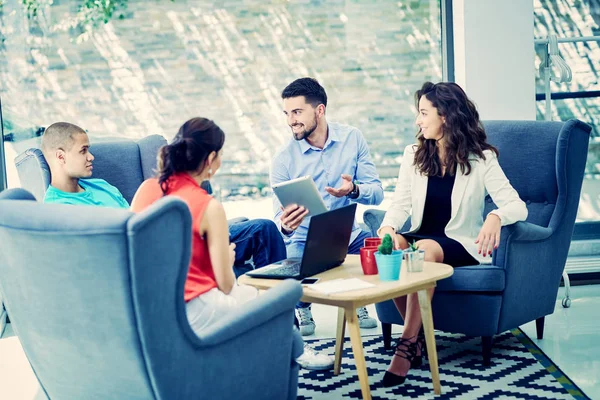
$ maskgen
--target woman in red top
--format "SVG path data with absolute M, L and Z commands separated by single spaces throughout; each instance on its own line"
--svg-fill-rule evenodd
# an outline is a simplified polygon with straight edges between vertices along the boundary
M 257 297 L 257 289 L 247 286 L 237 286 L 233 270 L 235 244 L 229 244 L 228 226 L 223 206 L 199 186 L 216 173 L 221 164 L 222 149 L 225 138 L 223 131 L 212 121 L 204 118 L 193 118 L 182 126 L 171 144 L 162 147 L 158 156 L 158 177 L 146 180 L 137 191 L 132 202 L 131 209 L 138 213 L 165 195 L 174 195 L 186 202 L 191 212 L 193 224 L 192 255 L 184 292 L 188 319 L 194 331 L 198 332 L 241 304 Z
M 202 182 L 211 178 L 221 166 L 222 149 L 225 137 L 223 132 L 213 121 L 203 118 L 193 118 L 182 126 L 171 144 L 162 147 L 158 156 L 158 177 L 146 180 L 137 191 L 131 205 L 131 210 L 138 213 L 165 195 L 177 196 L 187 203 L 192 216 L 193 224 L 192 255 L 184 292 L 188 320 L 193 330 L 197 333 L 242 304 L 257 297 L 257 289 L 244 285 L 237 285 L 233 270 L 235 244 L 229 244 L 228 226 L 223 206 L 199 186 Z M 329 369 L 333 367 L 333 357 L 317 352 L 305 343 L 303 354 L 295 360 L 305 369 Z

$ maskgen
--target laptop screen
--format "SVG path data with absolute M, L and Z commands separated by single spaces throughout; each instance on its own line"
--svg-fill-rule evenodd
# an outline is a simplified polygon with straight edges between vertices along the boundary
M 356 205 L 354 202 L 353 204 L 311 217 L 307 238 L 302 260 L 302 264 L 301 276 L 311 276 L 340 265 L 346 257 L 355 217 Z

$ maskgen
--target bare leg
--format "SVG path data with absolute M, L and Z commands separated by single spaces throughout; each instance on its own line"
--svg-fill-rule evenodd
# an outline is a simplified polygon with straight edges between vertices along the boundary
M 422 323 L 420 309 L 417 292 L 404 296 L 405 300 L 405 314 L 403 317 L 405 322 L 403 332 L 401 337 L 408 340 L 412 343 L 416 342 L 417 336 Z M 443 252 L 441 246 L 433 240 L 426 239 L 417 242 L 419 249 L 425 250 L 425 261 L 439 262 L 443 262 Z M 400 376 L 406 376 L 410 368 L 410 361 L 404 358 L 394 355 L 388 370 L 394 374 Z M 427 291 L 431 300 L 433 294 L 433 288 Z M 403 298 L 393 299 L 399 309 L 397 301 Z M 402 349 L 406 349 L 406 344 Z
M 402 296 L 400 297 L 394 298 L 393 300 L 400 314 L 405 322 L 406 324 L 406 316 L 407 300 L 407 296 Z

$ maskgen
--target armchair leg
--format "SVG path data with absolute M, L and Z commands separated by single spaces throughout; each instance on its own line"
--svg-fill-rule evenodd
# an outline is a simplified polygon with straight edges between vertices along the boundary
M 482 345 L 483 365 L 486 366 L 490 366 L 491 364 L 491 359 L 492 347 L 493 337 L 491 336 L 482 336 Z
M 537 319 L 536 320 L 536 327 L 537 339 L 543 339 L 545 317 L 541 317 Z
M 389 323 L 383 323 L 382 321 L 382 330 L 384 345 L 384 349 L 388 350 L 389 349 L 391 348 L 391 335 L 392 325 Z

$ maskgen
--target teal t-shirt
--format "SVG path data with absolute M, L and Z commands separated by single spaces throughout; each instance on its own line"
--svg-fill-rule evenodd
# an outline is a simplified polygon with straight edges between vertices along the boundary
M 47 190 L 44 199 L 44 203 L 51 203 L 77 205 L 88 205 L 109 207 L 116 208 L 128 208 L 129 204 L 124 198 L 118 189 L 102 179 L 80 179 L 79 184 L 84 190 L 83 192 L 75 193 L 64 192 L 50 185 Z

